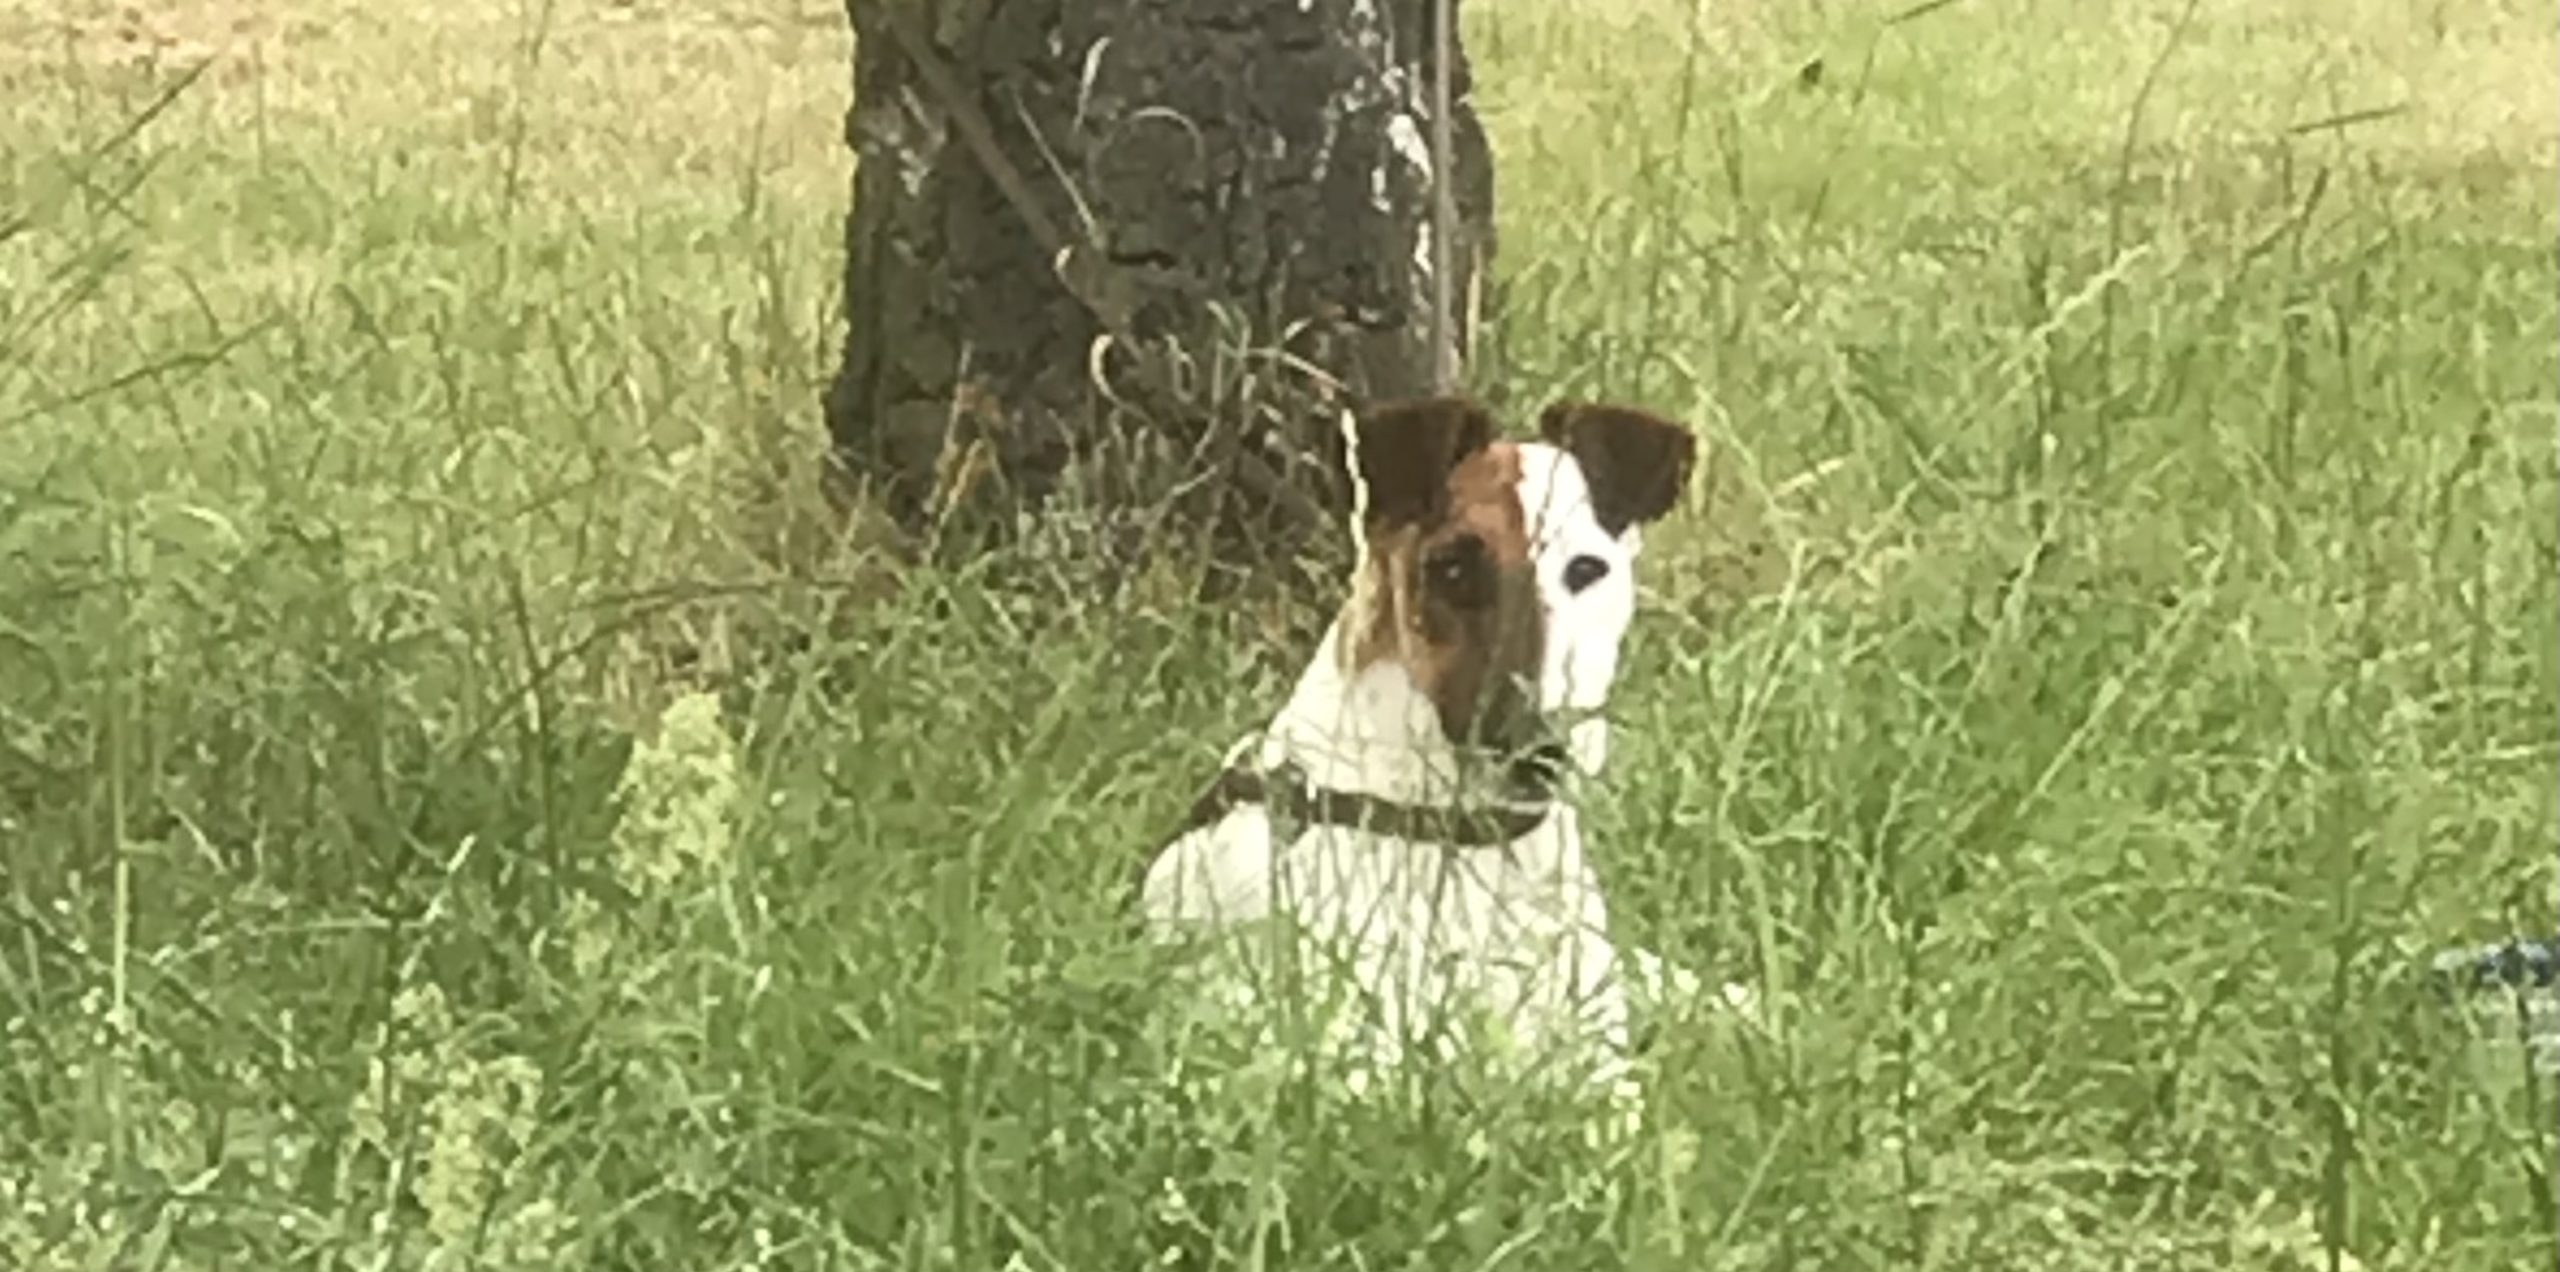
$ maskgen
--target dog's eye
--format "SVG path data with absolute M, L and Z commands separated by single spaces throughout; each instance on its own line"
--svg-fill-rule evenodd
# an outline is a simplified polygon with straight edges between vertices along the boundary
M 1457 539 L 1434 550 L 1424 561 L 1425 582 L 1432 591 L 1451 603 L 1463 606 L 1474 606 L 1490 602 L 1491 596 L 1486 577 L 1487 562 L 1483 545 L 1479 540 L 1470 537 Z
M 1577 594 L 1600 581 L 1608 575 L 1610 566 L 1608 562 L 1596 556 L 1586 554 L 1574 557 L 1566 565 L 1562 578 L 1568 592 Z

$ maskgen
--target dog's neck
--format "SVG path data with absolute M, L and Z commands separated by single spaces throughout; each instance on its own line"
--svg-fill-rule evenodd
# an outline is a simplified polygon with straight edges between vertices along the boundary
M 1399 662 L 1384 658 L 1355 669 L 1346 654 L 1343 634 L 1348 616 L 1331 627 L 1291 695 L 1260 741 L 1263 764 L 1292 763 L 1315 787 L 1421 807 L 1520 802 L 1520 792 L 1506 785 L 1504 767 L 1483 756 L 1462 753 L 1446 736 L 1434 706 Z

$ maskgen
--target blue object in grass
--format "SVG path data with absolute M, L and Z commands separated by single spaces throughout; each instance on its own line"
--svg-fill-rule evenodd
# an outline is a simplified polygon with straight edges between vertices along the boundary
M 2446 951 L 2432 960 L 2430 981 L 2456 1007 L 2466 1007 L 2482 1029 L 2505 1034 L 2522 1045 L 2532 1070 L 2541 1074 L 2560 1077 L 2560 940 L 2522 937 L 2487 945 Z
M 2548 989 L 2560 982 L 2560 938 L 2544 939 L 2522 937 L 2478 947 L 2445 951 L 2431 963 L 2438 984 L 2449 992 L 2497 988 L 2524 989 Z

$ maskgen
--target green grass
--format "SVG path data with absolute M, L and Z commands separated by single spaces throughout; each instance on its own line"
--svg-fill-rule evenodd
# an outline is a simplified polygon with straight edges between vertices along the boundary
M 830 7 L 753 20 L 594 6 L 461 5 L 433 22 L 332 0 L 163 6 L 171 55 L 228 54 L 180 92 L 96 6 L 1 3 L 0 552 L 0 1266 L 15 1268 L 1132 1268 L 1178 1249 L 1200 1266 L 1391 1268 L 2513 1269 L 2553 1257 L 2553 1089 L 2410 999 L 2402 974 L 2437 946 L 2551 926 L 2560 599 L 2552 32 L 2529 4 L 1964 2 L 1891 24 L 1892 4 L 1479 3 L 1471 22 L 1502 179 L 1500 399 L 1607 393 L 1683 415 L 1712 439 L 1709 480 L 1651 557 L 1598 849 L 1632 937 L 1764 994 L 1767 1030 L 1682 1015 L 1661 1038 L 1662 1117 L 1614 1147 L 1513 1092 L 1417 1084 L 1355 1109 L 1302 1069 L 1159 1027 L 1119 891 L 1233 736 L 1267 714 L 1300 651 L 1262 648 L 1231 618 L 1139 603 L 1064 609 L 964 574 L 888 577 L 816 498 L 816 399 L 836 341 L 845 39 Z M 725 729 L 682 709 L 662 744 L 657 715 L 697 684 L 716 690 Z

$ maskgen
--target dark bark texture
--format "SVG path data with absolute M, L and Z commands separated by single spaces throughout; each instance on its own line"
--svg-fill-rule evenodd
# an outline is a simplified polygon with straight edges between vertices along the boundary
M 1019 513 L 1068 501 L 1131 534 L 1211 544 L 1214 557 L 1251 568 L 1302 556 L 1336 530 L 1345 500 L 1339 412 L 1366 400 L 1428 391 L 1432 370 L 1432 0 L 848 0 L 858 40 L 848 139 L 859 158 L 847 234 L 848 337 L 826 410 L 838 460 L 907 529 L 976 544 L 1019 525 Z M 1492 172 L 1462 54 L 1452 61 L 1456 293 L 1465 304 L 1491 251 Z

